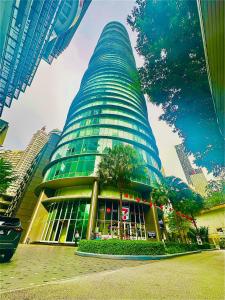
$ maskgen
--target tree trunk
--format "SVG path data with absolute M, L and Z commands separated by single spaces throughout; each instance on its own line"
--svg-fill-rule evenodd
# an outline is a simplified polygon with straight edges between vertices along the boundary
M 197 234 L 199 235 L 199 231 L 195 220 L 192 214 L 191 217 L 192 217 L 194 226 L 196 229 Z
M 123 226 L 122 213 L 122 193 L 120 190 L 120 197 L 119 208 L 120 222 L 119 230 L 120 232 L 120 238 L 122 241 L 123 237 L 123 228 L 122 224 Z
M 199 228 L 198 230 L 197 224 L 193 216 L 194 215 L 190 215 L 192 216 L 194 226 L 196 230 L 196 239 L 198 243 L 197 236 L 200 238 L 201 241 L 202 239 L 200 235 Z
M 175 213 L 175 217 L 177 224 L 178 235 L 179 235 L 182 242 L 183 243 L 184 242 L 181 228 L 180 227 L 180 222 L 179 218 Z

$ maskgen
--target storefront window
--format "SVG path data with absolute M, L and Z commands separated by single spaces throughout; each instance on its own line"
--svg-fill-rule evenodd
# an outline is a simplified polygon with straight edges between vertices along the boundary
M 98 202 L 98 213 L 96 225 L 96 233 L 100 233 L 102 236 L 109 235 L 114 238 L 119 237 L 120 218 L 119 213 L 119 203 L 116 201 L 112 201 L 108 200 L 104 201 L 103 200 Z M 122 222 L 123 234 L 126 239 L 141 239 L 146 240 L 146 233 L 144 213 L 143 205 L 135 203 L 129 202 L 123 202 L 123 209 L 125 212 L 124 216 L 126 219 Z
M 43 231 L 41 240 L 44 241 L 65 243 L 74 242 L 75 231 L 78 231 L 81 239 L 85 239 L 86 235 L 89 213 L 90 206 L 89 201 L 79 200 L 73 202 L 69 201 L 58 203 L 52 203 L 49 207 L 49 212 L 48 219 L 46 223 Z

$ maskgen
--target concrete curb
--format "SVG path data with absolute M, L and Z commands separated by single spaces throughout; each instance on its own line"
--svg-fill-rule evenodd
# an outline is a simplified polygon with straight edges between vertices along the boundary
M 186 255 L 190 254 L 201 253 L 201 250 L 195 250 L 197 251 L 193 251 L 178 253 L 163 255 L 112 255 L 104 254 L 90 253 L 78 251 L 75 252 L 75 254 L 80 256 L 87 257 L 91 257 L 107 259 L 127 260 L 156 260 L 167 259 L 180 256 Z
M 201 251 L 216 251 L 221 249 L 215 249 L 217 248 L 213 249 L 201 249 Z

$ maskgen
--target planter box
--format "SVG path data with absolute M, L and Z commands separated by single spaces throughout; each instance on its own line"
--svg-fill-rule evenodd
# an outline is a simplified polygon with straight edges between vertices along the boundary
M 129 260 L 156 260 L 167 259 L 180 256 L 186 255 L 190 254 L 201 253 L 202 250 L 195 250 L 197 251 L 193 251 L 178 253 L 162 255 L 114 255 L 104 254 L 90 253 L 78 251 L 75 252 L 76 255 L 88 257 L 92 257 L 110 259 Z

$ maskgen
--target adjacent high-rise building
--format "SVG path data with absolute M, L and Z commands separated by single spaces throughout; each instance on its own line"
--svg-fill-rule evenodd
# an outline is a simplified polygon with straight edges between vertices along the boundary
M 225 49 L 225 28 L 224 24 L 225 12 L 225 1 L 221 0 L 217 1 L 209 0 L 197 0 L 203 43 L 210 87 L 214 103 L 215 111 L 217 115 L 218 122 L 220 129 L 221 133 L 225 138 L 225 79 L 224 75 L 225 55 L 224 57 Z
M 48 135 L 48 140 L 44 146 L 34 159 L 29 168 L 24 176 L 19 188 L 16 193 L 6 211 L 5 215 L 18 217 L 20 219 L 23 229 L 21 241 L 25 235 L 31 219 L 32 214 L 37 203 L 38 197 L 35 193 L 36 187 L 42 182 L 43 178 L 43 171 L 46 166 L 50 161 L 51 155 L 59 140 L 61 132 L 58 130 L 52 130 Z
M 175 146 L 176 151 L 180 162 L 184 173 L 188 183 L 195 191 L 205 197 L 206 191 L 205 189 L 208 183 L 206 178 L 201 168 L 196 169 L 192 167 L 184 146 L 183 144 L 180 144 Z
M 8 122 L 4 121 L 5 120 L 0 119 L 0 147 L 2 146 L 6 137 L 6 136 L 8 129 Z
M 62 9 L 61 9 L 54 26 L 54 29 L 48 42 L 45 48 L 43 55 L 43 59 L 47 61 L 50 65 L 52 63 L 53 59 L 58 57 L 68 46 L 72 39 L 78 27 L 90 4 L 92 0 L 64 0 L 63 3 Z
M 151 187 L 161 179 L 161 165 L 155 140 L 149 124 L 145 99 L 141 91 L 139 79 L 127 31 L 123 25 L 117 22 L 112 22 L 105 26 L 91 59 L 87 70 L 84 75 L 78 92 L 70 108 L 61 138 L 51 157 L 51 161 L 45 169 L 44 181 L 37 189 L 40 195 L 38 204 L 33 216 L 27 235 L 31 241 L 42 241 L 52 243 L 73 243 L 75 231 L 78 231 L 82 239 L 89 239 L 92 231 L 103 235 L 119 236 L 119 192 L 114 188 L 109 186 L 99 189 L 96 174 L 98 165 L 107 147 L 111 148 L 116 145 L 130 145 L 140 153 L 148 171 L 142 178 L 133 178 L 132 183 L 123 193 L 123 211 L 126 211 L 126 217 L 123 223 L 124 230 L 131 239 L 148 239 L 148 231 L 155 231 L 157 238 L 159 238 L 157 218 L 153 208 L 149 204 Z
M 27 86 L 30 86 L 42 58 L 50 63 L 55 58 L 68 46 L 89 5 L 92 0 L 45 0 L 41 1 L 33 0 L 20 1 L 12 0 L 2 0 L 0 3 L 0 92 L 0 117 L 5 106 L 10 107 L 13 99 L 17 99 L 21 91 L 24 92 Z

